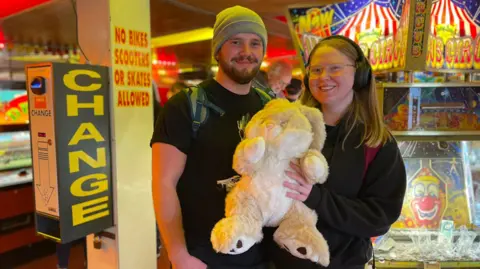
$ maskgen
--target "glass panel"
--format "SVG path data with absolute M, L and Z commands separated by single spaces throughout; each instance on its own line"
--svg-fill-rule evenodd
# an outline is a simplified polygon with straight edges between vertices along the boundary
M 373 239 L 375 248 L 375 255 L 378 260 L 401 261 L 424 261 L 428 260 L 443 261 L 468 261 L 480 259 L 480 248 L 478 244 L 474 245 L 474 239 L 478 236 L 474 226 L 480 224 L 480 142 L 464 141 L 437 141 L 433 142 L 399 141 L 399 145 L 406 168 L 407 174 L 407 189 L 401 216 L 386 235 Z
M 0 171 L 9 169 L 26 167 L 32 165 L 30 142 L 30 135 L 28 131 L 19 131 L 21 132 L 0 133 Z
M 401 217 L 393 226 L 393 228 L 417 228 L 438 229 L 442 219 L 454 220 L 456 226 L 469 225 L 471 221 L 468 199 L 471 186 L 471 171 L 468 160 L 464 160 L 464 152 L 470 148 L 468 142 L 429 142 L 403 141 L 399 144 L 406 168 L 408 185 Z
M 32 173 L 31 168 L 32 162 L 30 144 L 30 134 L 28 130 L 29 117 L 27 95 L 24 82 L 18 82 L 4 81 L 0 80 L 0 188 L 13 185 L 27 183 L 32 181 Z
M 466 86 L 452 87 L 441 86 L 437 87 L 384 87 L 383 109 L 385 122 L 392 131 L 471 131 L 480 130 L 480 125 L 478 115 L 480 112 L 479 99 L 480 87 L 470 87 Z

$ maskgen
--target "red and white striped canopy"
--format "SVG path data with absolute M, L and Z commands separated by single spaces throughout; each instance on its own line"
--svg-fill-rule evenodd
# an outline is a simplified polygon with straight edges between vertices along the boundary
M 432 4 L 431 22 L 431 31 L 436 37 L 436 31 L 434 26 L 440 24 L 448 24 L 456 26 L 457 34 L 461 37 L 466 36 L 470 36 L 473 38 L 475 38 L 479 30 L 476 25 L 471 18 L 470 18 L 465 10 L 457 6 L 450 0 L 439 0 Z
M 377 28 L 381 28 L 383 36 L 387 36 L 391 34 L 395 35 L 398 26 L 398 22 L 396 18 L 392 12 L 390 8 L 383 7 L 372 2 L 364 8 L 351 17 L 348 22 L 339 33 L 348 37 L 353 40 L 358 41 L 356 37 L 356 33 L 358 33 Z

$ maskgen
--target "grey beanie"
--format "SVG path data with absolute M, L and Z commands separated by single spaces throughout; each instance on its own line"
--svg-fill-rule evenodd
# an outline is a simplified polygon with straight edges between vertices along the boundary
M 214 26 L 214 34 L 212 42 L 212 51 L 215 57 L 224 43 L 224 42 L 234 35 L 241 33 L 250 33 L 257 34 L 263 42 L 263 53 L 265 54 L 267 43 L 267 31 L 262 19 L 257 13 L 247 8 L 238 5 L 225 9 L 217 14 Z

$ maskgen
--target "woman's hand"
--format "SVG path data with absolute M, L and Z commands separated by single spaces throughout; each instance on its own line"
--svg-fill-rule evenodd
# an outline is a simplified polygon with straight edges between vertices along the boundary
M 311 192 L 314 185 L 308 183 L 303 174 L 298 164 L 291 162 L 290 166 L 294 171 L 286 171 L 287 176 L 296 181 L 295 183 L 292 183 L 285 181 L 283 185 L 291 190 L 295 192 L 287 192 L 286 196 L 293 199 L 303 202 L 307 199 Z
M 175 259 L 172 259 L 171 264 L 172 262 L 172 268 L 175 269 L 206 269 L 207 265 L 200 260 L 193 256 L 187 253 L 186 253 Z

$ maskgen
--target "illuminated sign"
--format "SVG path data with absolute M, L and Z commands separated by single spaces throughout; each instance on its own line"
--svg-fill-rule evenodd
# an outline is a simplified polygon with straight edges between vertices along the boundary
M 423 52 L 423 42 L 426 23 L 426 19 L 427 13 L 426 15 L 427 5 L 426 0 L 415 0 L 415 10 L 413 18 L 413 30 L 412 41 L 411 56 L 415 58 L 419 58 Z
M 336 5 L 328 5 L 323 6 L 300 8 L 289 8 L 287 17 L 295 45 L 304 62 L 306 63 L 310 52 L 318 41 L 325 37 L 338 33 L 339 28 L 335 26 L 336 22 L 334 18 Z
M 429 37 L 427 59 L 427 67 L 434 69 L 454 69 L 459 70 L 480 69 L 480 42 L 479 27 L 466 9 L 472 7 L 450 0 L 439 0 L 433 4 L 431 15 L 432 19 L 431 26 L 431 32 Z
M 59 227 L 54 229 L 43 223 L 41 218 L 37 218 L 37 232 L 55 238 L 62 242 L 69 242 L 103 230 L 113 226 L 111 176 L 110 113 L 108 68 L 88 65 L 77 65 L 54 63 L 42 67 L 44 73 L 52 73 L 40 84 L 38 79 L 32 79 L 30 101 L 33 105 L 39 101 L 34 97 L 45 96 L 47 101 L 43 109 L 31 105 L 32 143 L 33 156 L 39 156 L 39 161 L 34 162 L 34 174 L 41 176 L 37 179 L 43 191 L 36 194 L 37 212 L 52 219 L 56 219 Z M 38 209 L 38 202 L 51 200 L 55 197 L 57 209 L 50 213 L 49 209 L 56 209 L 53 205 Z M 27 77 L 39 76 L 39 72 L 34 72 L 38 66 L 27 67 Z M 53 230 L 57 230 L 57 234 L 48 234 Z M 40 90 L 42 84 L 47 86 Z M 48 167 L 48 175 L 44 171 Z
M 407 40 L 404 35 L 405 31 L 402 29 L 401 31 L 397 32 L 397 36 L 394 40 L 393 36 L 389 36 L 385 38 L 381 38 L 372 44 L 369 50 L 369 60 L 373 70 L 375 71 L 379 70 L 383 70 L 402 67 L 405 65 L 405 56 L 407 44 Z
M 287 17 L 295 46 L 302 58 L 305 64 L 313 47 L 323 38 L 333 35 L 343 35 L 358 43 L 365 55 L 369 58 L 374 71 L 395 68 L 403 68 L 406 63 L 406 56 L 408 49 L 408 34 L 410 23 L 409 16 L 411 12 L 410 1 L 406 0 L 403 4 L 393 6 L 374 1 L 360 0 L 321 6 L 303 7 L 292 7 L 288 9 Z
M 473 41 L 471 37 L 449 38 L 445 44 L 441 37 L 436 37 L 430 34 L 427 59 L 427 66 L 436 69 L 480 69 L 480 35 L 475 38 Z
M 296 32 L 300 34 L 311 33 L 317 36 L 322 37 L 327 37 L 331 35 L 330 25 L 332 25 L 333 20 L 334 10 L 327 10 L 323 11 L 319 8 L 311 8 L 307 10 L 305 15 L 301 15 L 298 19 L 298 23 L 295 28 Z

